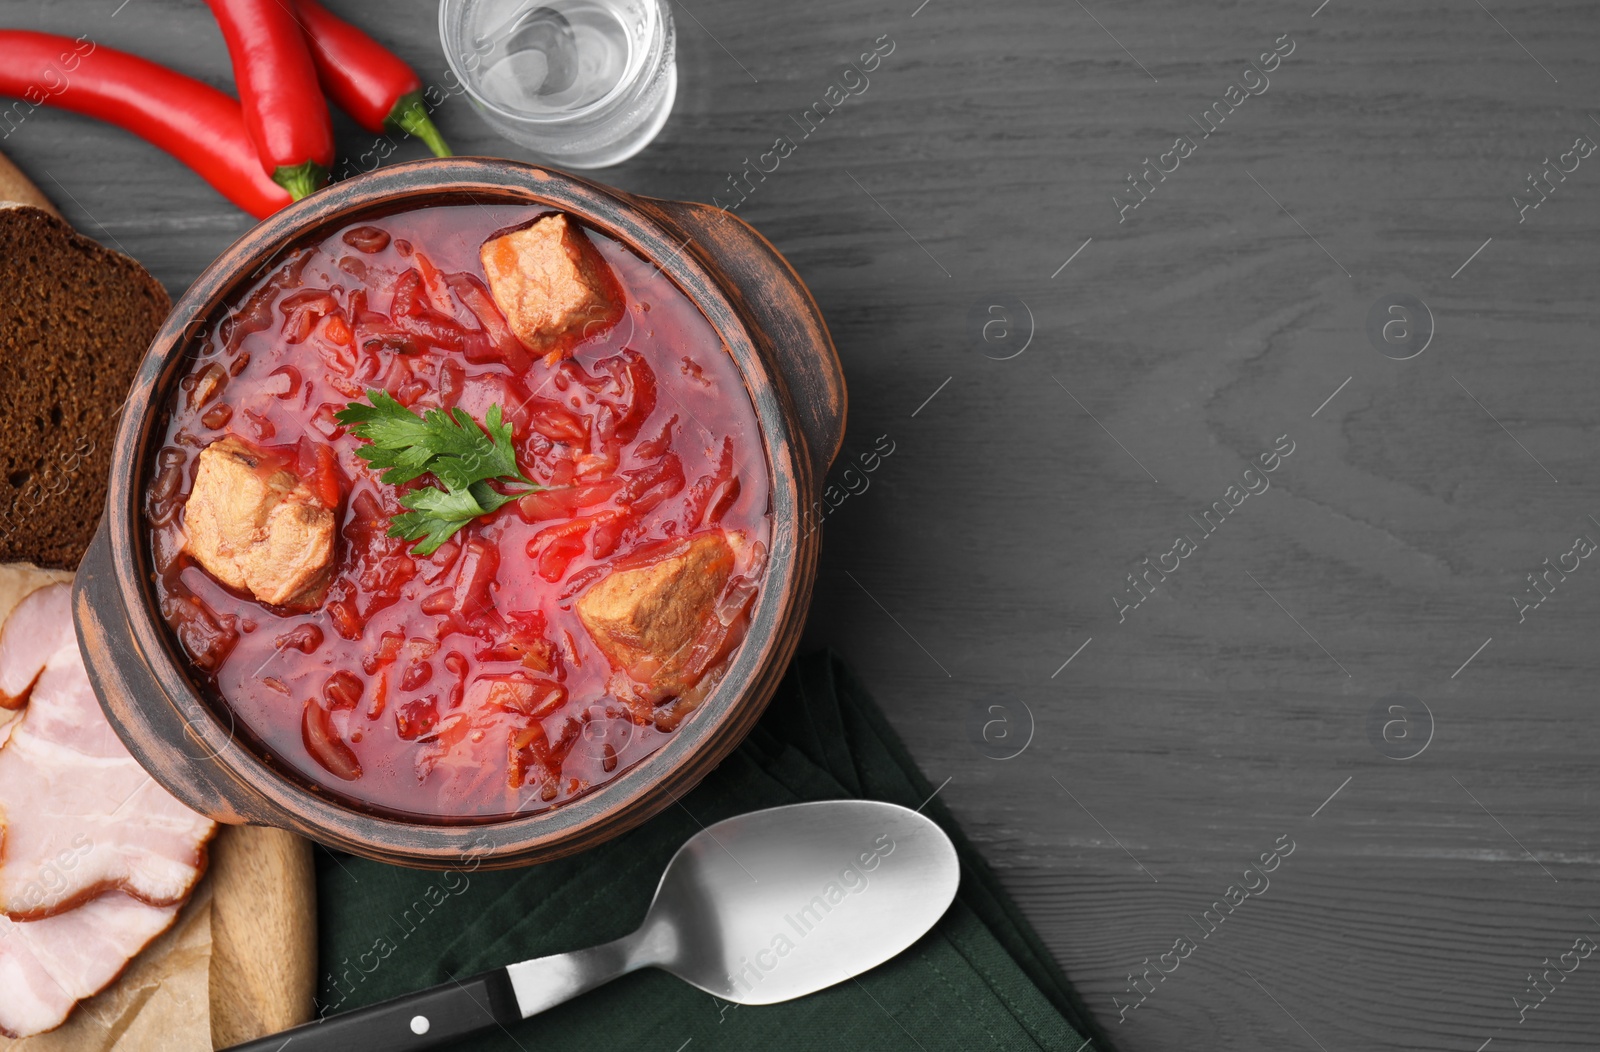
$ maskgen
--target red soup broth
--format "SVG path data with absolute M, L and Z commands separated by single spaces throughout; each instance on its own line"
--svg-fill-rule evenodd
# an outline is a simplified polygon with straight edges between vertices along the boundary
M 714 526 L 727 531 L 736 564 L 719 609 L 735 611 L 729 640 L 742 636 L 770 543 L 769 482 L 760 427 L 738 368 L 707 319 L 657 267 L 601 233 L 584 228 L 623 288 L 627 309 L 613 328 L 579 342 L 571 358 L 551 365 L 514 340 L 487 290 L 478 251 L 485 240 L 550 212 L 524 206 L 440 206 L 365 220 L 287 253 L 208 332 L 175 396 L 145 503 L 161 610 L 199 680 L 270 762 L 331 794 L 371 809 L 445 821 L 536 812 L 563 804 L 617 777 L 661 746 L 727 664 L 712 668 L 695 691 L 657 703 L 631 695 L 576 615 L 575 600 L 610 568 L 637 564 L 689 534 Z M 332 582 L 319 607 L 306 612 L 270 607 L 221 585 L 184 551 L 184 510 L 201 449 L 232 434 L 292 469 L 335 513 L 338 526 Z M 361 444 L 333 416 L 379 387 L 413 409 L 462 407 L 481 423 L 491 405 L 502 406 L 524 474 L 551 490 L 474 521 L 426 558 L 386 532 L 400 494 L 356 455 Z M 508 678 L 523 684 L 515 706 L 486 704 L 484 683 Z

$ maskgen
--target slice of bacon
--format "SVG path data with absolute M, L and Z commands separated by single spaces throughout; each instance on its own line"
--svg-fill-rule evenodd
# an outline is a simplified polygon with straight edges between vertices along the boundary
M 114 981 L 131 959 L 174 922 L 179 906 L 151 907 L 123 893 L 113 891 L 66 912 L 40 921 L 20 923 L 0 917 L 0 1031 L 9 1037 L 24 1037 L 54 1029 L 65 1021 L 77 1001 L 92 996 Z
M 72 589 L 66 584 L 51 584 L 31 592 L 14 608 L 0 629 L 0 708 L 16 709 L 25 704 L 36 680 L 52 655 L 69 643 L 75 644 L 76 638 L 70 606 Z
M 14 920 L 33 920 L 58 914 L 110 890 L 119 890 L 151 906 L 181 903 L 204 871 L 207 844 L 216 824 L 186 808 L 153 780 L 130 755 L 102 715 L 74 639 L 50 656 L 34 686 L 27 707 L 0 753 L 0 912 Z M 70 627 L 70 612 L 63 610 L 60 615 Z

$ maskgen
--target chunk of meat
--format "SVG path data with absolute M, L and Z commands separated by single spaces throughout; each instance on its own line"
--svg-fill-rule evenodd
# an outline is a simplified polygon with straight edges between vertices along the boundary
M 667 549 L 664 556 L 639 567 L 624 565 L 599 580 L 575 604 L 580 620 L 613 665 L 647 688 L 646 693 L 656 698 L 669 696 L 691 685 L 678 681 L 695 641 L 716 611 L 717 601 L 734 568 L 734 553 L 723 530 L 695 535 Z
M 604 333 L 623 316 L 624 296 L 612 270 L 580 227 L 560 213 L 542 218 L 530 226 L 487 241 L 479 252 L 493 299 L 508 320 L 511 330 L 528 348 L 552 361 L 561 358 L 579 340 Z
M 23 923 L 0 918 L 0 991 L 0 1031 L 11 1037 L 24 1037 L 54 1029 L 66 1020 L 76 1002 L 92 996 L 114 981 L 133 957 L 174 922 L 179 906 L 151 907 L 123 893 L 113 892 L 99 897 L 75 909 L 47 919 Z
M 26 703 L 30 691 L 51 655 L 68 644 L 75 644 L 75 632 L 70 607 L 72 590 L 68 584 L 49 584 L 31 592 L 19 602 L 0 629 L 0 708 L 17 709 Z
M 157 907 L 182 902 L 201 875 L 214 823 L 188 809 L 149 777 L 121 743 L 101 712 L 75 642 L 54 653 L 34 686 L 27 708 L 0 753 L 0 913 L 17 920 L 42 918 L 68 910 L 108 890 L 120 890 Z
M 184 510 L 185 548 L 204 568 L 226 586 L 249 592 L 264 603 L 295 607 L 314 606 L 327 582 L 334 558 L 335 514 L 293 473 L 232 435 L 213 443 L 200 453 L 195 483 Z

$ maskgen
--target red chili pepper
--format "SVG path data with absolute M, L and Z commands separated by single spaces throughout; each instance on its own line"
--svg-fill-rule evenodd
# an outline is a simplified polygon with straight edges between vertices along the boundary
M 257 218 L 264 218 L 291 202 L 289 194 L 265 175 L 248 134 L 239 102 L 212 87 L 140 57 L 97 45 L 91 41 L 29 31 L 0 30 L 0 94 L 21 98 L 31 105 L 48 104 L 112 123 L 143 138 L 179 159 L 236 205 Z
M 247 126 L 267 173 L 297 200 L 325 184 L 334 154 L 334 140 L 326 102 L 317 83 L 315 70 L 305 38 L 291 8 L 278 0 L 206 0 L 221 28 L 230 56 Z
M 388 124 L 425 142 L 436 156 L 446 157 L 454 155 L 428 116 L 418 75 L 402 60 L 358 28 L 334 16 L 314 0 L 295 0 L 294 4 L 307 39 L 320 82 L 329 96 L 364 128 L 380 135 Z

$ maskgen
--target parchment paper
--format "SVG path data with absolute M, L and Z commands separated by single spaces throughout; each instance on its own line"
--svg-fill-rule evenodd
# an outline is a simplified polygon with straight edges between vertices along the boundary
M 63 1026 L 51 1032 L 19 1040 L 0 1039 L 0 1052 L 211 1052 L 209 996 L 212 899 L 210 881 L 204 881 L 171 927 L 136 958 L 118 980 L 96 997 L 79 1004 Z

